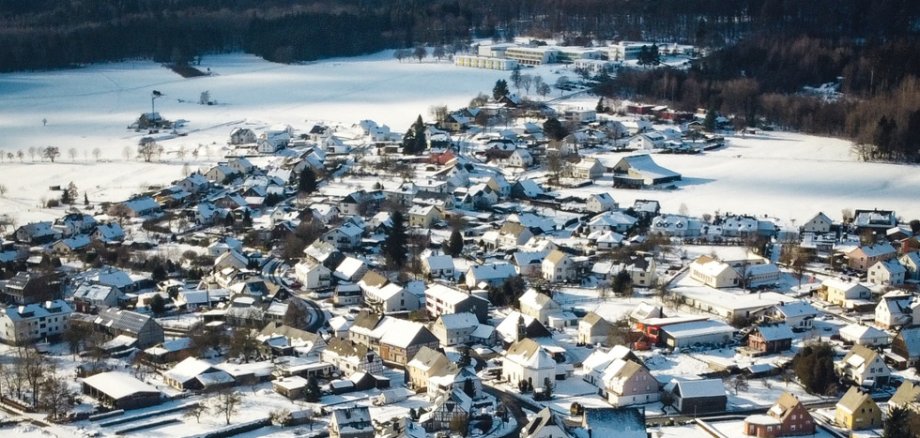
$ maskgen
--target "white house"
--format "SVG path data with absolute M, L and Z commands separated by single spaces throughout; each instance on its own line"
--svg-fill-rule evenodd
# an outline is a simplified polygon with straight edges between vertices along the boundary
M 640 150 L 647 150 L 660 149 L 664 148 L 667 139 L 664 134 L 656 131 L 648 131 L 637 135 L 630 140 L 630 147 Z
M 544 258 L 541 265 L 543 278 L 547 281 L 552 282 L 567 282 L 575 279 L 575 264 L 571 257 L 567 254 L 559 250 L 553 250 Z
M 37 303 L 20 306 L 9 306 L 0 313 L 0 340 L 8 344 L 21 345 L 62 334 L 67 328 L 70 315 L 73 311 L 69 304 L 62 300 L 55 300 L 42 303 Z
M 331 270 L 326 267 L 319 261 L 312 257 L 306 256 L 295 266 L 295 274 L 297 278 L 301 283 L 304 288 L 309 290 L 327 288 L 331 286 Z
M 901 264 L 905 269 L 905 280 L 911 280 L 916 281 L 920 280 L 920 251 L 912 251 L 902 255 L 899 260 Z
M 520 168 L 525 169 L 530 167 L 533 163 L 533 158 L 529 151 L 522 149 L 516 149 L 507 159 L 507 165 L 511 167 Z
M 904 283 L 907 270 L 895 259 L 891 259 L 877 262 L 869 268 L 867 275 L 868 282 L 879 285 L 889 286 L 900 285 Z
M 618 205 L 609 193 L 597 193 L 589 196 L 586 202 L 586 208 L 589 212 L 596 213 L 600 213 L 617 209 Z
M 895 291 L 884 295 L 875 308 L 875 324 L 884 329 L 891 329 L 904 326 L 908 326 L 920 321 L 920 303 L 913 299 L 912 295 L 905 293 Z
M 364 289 L 364 299 L 367 306 L 381 313 L 385 314 L 414 311 L 419 309 L 420 306 L 419 297 L 400 286 L 394 283 L 390 283 L 380 288 L 368 288 Z
M 761 257 L 756 257 L 732 261 L 720 261 L 704 255 L 697 258 L 690 266 L 690 277 L 706 285 L 714 288 L 735 287 L 754 287 L 776 283 L 780 278 L 781 273 L 777 267 Z
M 429 275 L 433 278 L 439 278 L 453 280 L 455 276 L 455 268 L 453 258 L 448 255 L 432 255 L 422 259 L 422 272 Z
M 475 314 L 466 312 L 451 314 L 442 314 L 438 318 L 431 326 L 431 332 L 438 338 L 441 345 L 446 346 L 450 346 L 469 343 L 473 334 L 478 328 L 480 324 Z
M 511 345 L 506 352 L 502 367 L 502 378 L 513 384 L 523 381 L 530 382 L 536 390 L 544 387 L 544 381 L 555 382 L 556 362 L 538 343 L 528 338 L 524 338 Z
M 830 232 L 831 226 L 833 225 L 833 221 L 821 211 L 817 215 L 802 225 L 802 232 L 807 232 L 819 234 Z
M 513 264 L 503 262 L 491 263 L 483 265 L 475 265 L 470 267 L 466 274 L 466 284 L 470 289 L 480 287 L 481 285 L 490 286 L 499 286 L 507 279 L 516 276 L 517 272 Z
M 589 232 L 602 231 L 614 231 L 620 233 L 626 233 L 636 224 L 637 219 L 627 214 L 620 211 L 605 211 L 592 218 L 587 224 Z
M 531 288 L 526 291 L 519 299 L 519 306 L 521 313 L 534 318 L 545 324 L 548 323 L 549 315 L 557 314 L 562 312 L 561 306 L 550 297 Z
M 860 385 L 866 385 L 870 383 L 886 383 L 891 373 L 889 368 L 885 363 L 881 354 L 867 347 L 860 345 L 855 345 L 846 356 L 835 364 L 835 370 L 839 376 Z
M 591 158 L 584 158 L 580 161 L 572 165 L 570 170 L 572 178 L 596 180 L 602 176 L 605 168 L 599 160 Z
M 872 347 L 883 346 L 888 345 L 890 342 L 888 334 L 880 330 L 873 327 L 857 324 L 850 324 L 839 329 L 840 336 L 843 340 L 854 344 Z

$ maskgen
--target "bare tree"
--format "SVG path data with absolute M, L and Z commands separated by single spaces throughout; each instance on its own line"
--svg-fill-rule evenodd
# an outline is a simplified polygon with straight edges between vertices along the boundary
M 66 417 L 67 412 L 74 406 L 75 396 L 69 389 L 66 379 L 55 372 L 53 368 L 49 370 L 41 384 L 41 394 L 39 407 L 48 412 L 48 418 L 51 420 L 58 420 Z
M 187 147 L 183 144 L 182 143 L 176 152 L 177 157 L 181 160 L 185 159 L 188 153 L 188 151 Z
M 93 148 L 92 153 L 93 156 L 96 161 L 99 161 L 101 156 L 101 152 L 100 148 L 96 147 L 97 148 Z
M 22 149 L 18 150 L 16 154 L 20 161 L 21 162 L 22 162 L 25 154 L 24 153 Z
M 428 53 L 426 48 L 423 46 L 418 46 L 414 49 L 413 54 L 413 56 L 418 59 L 419 63 L 420 62 L 426 57 Z
M 28 148 L 28 152 L 32 161 L 34 162 L 37 151 L 37 150 L 34 146 Z
M 750 389 L 750 387 L 746 378 L 739 374 L 732 378 L 729 382 L 729 384 L 733 391 L 736 397 L 739 391 L 746 391 Z
M 2 184 L 0 184 L 0 197 L 2 197 L 6 194 L 7 190 L 6 186 Z
M 222 415 L 225 419 L 227 425 L 229 425 L 233 416 L 238 413 L 242 399 L 242 398 L 238 392 L 230 390 L 224 390 L 226 391 L 221 391 L 211 398 L 210 402 L 211 412 L 215 415 Z
M 74 162 L 78 154 L 78 152 L 76 148 L 71 147 L 71 148 L 68 149 L 68 155 L 72 162 Z
M 53 164 L 56 158 L 60 156 L 60 151 L 58 147 L 52 146 L 46 146 L 42 151 L 42 157 L 49 159 Z
M 527 93 L 529 93 L 531 87 L 534 83 L 534 78 L 532 75 L 528 74 L 523 74 L 520 78 L 520 83 L 521 87 L 523 87 Z
M 125 146 L 122 151 L 122 155 L 125 161 L 129 161 L 131 157 L 132 153 L 131 149 L 129 146 Z
M 192 406 L 186 410 L 183 416 L 187 418 L 195 418 L 197 423 L 200 423 L 200 417 L 208 411 L 208 407 L 202 403 L 197 403 Z
M 140 140 L 137 152 L 139 157 L 143 158 L 145 162 L 150 162 L 155 157 L 159 157 L 163 151 L 163 146 L 159 145 L 152 137 L 146 137 Z

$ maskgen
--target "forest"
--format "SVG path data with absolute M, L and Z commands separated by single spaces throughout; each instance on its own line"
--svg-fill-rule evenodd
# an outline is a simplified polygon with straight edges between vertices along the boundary
M 738 123 L 756 125 L 764 121 L 785 128 L 852 138 L 864 159 L 920 161 L 920 92 L 917 77 L 920 73 L 920 2 L 911 0 L 346 0 L 0 0 L 0 71 L 36 70 L 77 66 L 94 62 L 141 59 L 177 64 L 189 63 L 200 55 L 244 50 L 272 61 L 288 63 L 422 45 L 451 46 L 452 52 L 475 38 L 507 39 L 516 35 L 561 38 L 564 44 L 633 40 L 688 43 L 706 48 L 710 52 L 688 71 L 662 69 L 625 71 L 598 85 L 599 94 L 665 102 L 683 109 L 707 108 L 738 116 Z M 838 81 L 842 99 L 827 99 L 801 92 L 804 86 L 816 86 Z

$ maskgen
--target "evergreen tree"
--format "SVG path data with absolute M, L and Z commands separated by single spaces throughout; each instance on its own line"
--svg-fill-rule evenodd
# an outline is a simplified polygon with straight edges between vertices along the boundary
M 884 425 L 883 438 L 910 438 L 912 435 L 910 430 L 909 413 L 904 407 L 889 407 L 888 417 Z
M 568 134 L 567 130 L 557 118 L 552 117 L 543 122 L 543 128 L 544 132 L 550 139 L 554 140 L 559 141 L 565 138 Z
M 387 231 L 385 239 L 382 246 L 383 253 L 389 265 L 396 269 L 400 269 L 405 265 L 407 258 L 407 235 L 404 215 L 398 210 L 391 215 L 392 226 Z
M 470 397 L 471 399 L 475 397 L 475 386 L 473 382 L 470 378 L 467 378 L 464 382 L 463 391 L 466 395 Z
M 60 202 L 61 200 L 61 204 L 69 205 L 73 203 L 73 199 L 70 196 L 70 194 L 69 190 L 63 190 L 62 192 Z
M 301 172 L 298 184 L 298 192 L 304 194 L 309 194 L 315 192 L 317 188 L 317 180 L 316 175 L 312 168 L 307 167 Z
M 603 113 L 605 109 L 604 104 L 603 97 L 599 98 L 599 99 L 595 109 L 597 113 Z
M 305 393 L 305 397 L 307 402 L 315 403 L 320 401 L 321 393 L 316 377 L 311 376 L 308 381 Z
M 85 191 L 84 193 L 84 204 L 85 206 L 89 206 L 88 194 Z
M 459 230 L 455 230 L 450 234 L 447 250 L 448 254 L 455 257 L 461 254 L 464 246 L 464 243 L 462 235 Z
M 155 315 L 159 316 L 165 311 L 165 307 L 166 303 L 164 298 L 158 293 L 154 294 L 149 303 L 149 307 L 151 311 Z M 163 267 L 158 267 L 161 269 Z
M 404 136 L 402 143 L 403 153 L 407 155 L 415 155 L 420 153 L 427 148 L 427 138 L 425 132 L 426 128 L 421 116 L 420 114 L 417 119 Z
M 497 101 L 503 97 L 509 94 L 507 83 L 504 79 L 498 79 L 495 84 L 492 91 L 492 95 L 493 99 Z
M 703 124 L 704 131 L 710 132 L 714 132 L 716 128 L 716 112 L 713 108 L 707 111 Z
M 520 64 L 517 64 L 512 71 L 510 78 L 513 86 L 518 90 L 520 90 L 522 83 L 522 77 Z

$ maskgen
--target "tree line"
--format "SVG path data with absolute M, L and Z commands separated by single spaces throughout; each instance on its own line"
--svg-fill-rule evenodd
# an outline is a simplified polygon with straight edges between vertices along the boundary
M 805 2 L 786 0 L 663 0 L 652 2 L 613 0 L 554 1 L 485 0 L 457 1 L 353 0 L 230 0 L 127 0 L 115 2 L 100 0 L 40 0 L 34 1 L 0 0 L 0 71 L 56 68 L 94 62 L 141 58 L 174 63 L 191 62 L 199 55 L 244 49 L 270 60 L 289 62 L 365 53 L 387 48 L 413 47 L 419 44 L 443 45 L 478 37 L 509 38 L 515 35 L 562 36 L 566 43 L 589 44 L 593 40 L 648 40 L 689 43 L 717 48 L 741 40 L 750 33 L 779 34 L 805 34 L 828 38 L 888 39 L 916 33 L 913 24 L 920 15 L 920 4 L 907 0 L 893 0 L 869 4 L 864 0 L 816 0 Z
M 622 70 L 614 77 L 604 77 L 594 91 L 608 97 L 624 97 L 668 104 L 678 109 L 690 111 L 700 108 L 735 116 L 736 127 L 768 125 L 815 134 L 837 136 L 852 140 L 860 157 L 867 160 L 919 161 L 920 155 L 920 84 L 916 75 L 920 72 L 920 41 L 912 37 L 883 40 L 834 40 L 803 35 L 778 38 L 764 35 L 750 38 L 736 45 L 721 49 L 699 60 L 689 69 Z M 816 87 L 826 83 L 834 83 L 840 94 L 830 95 L 805 91 L 804 86 Z

